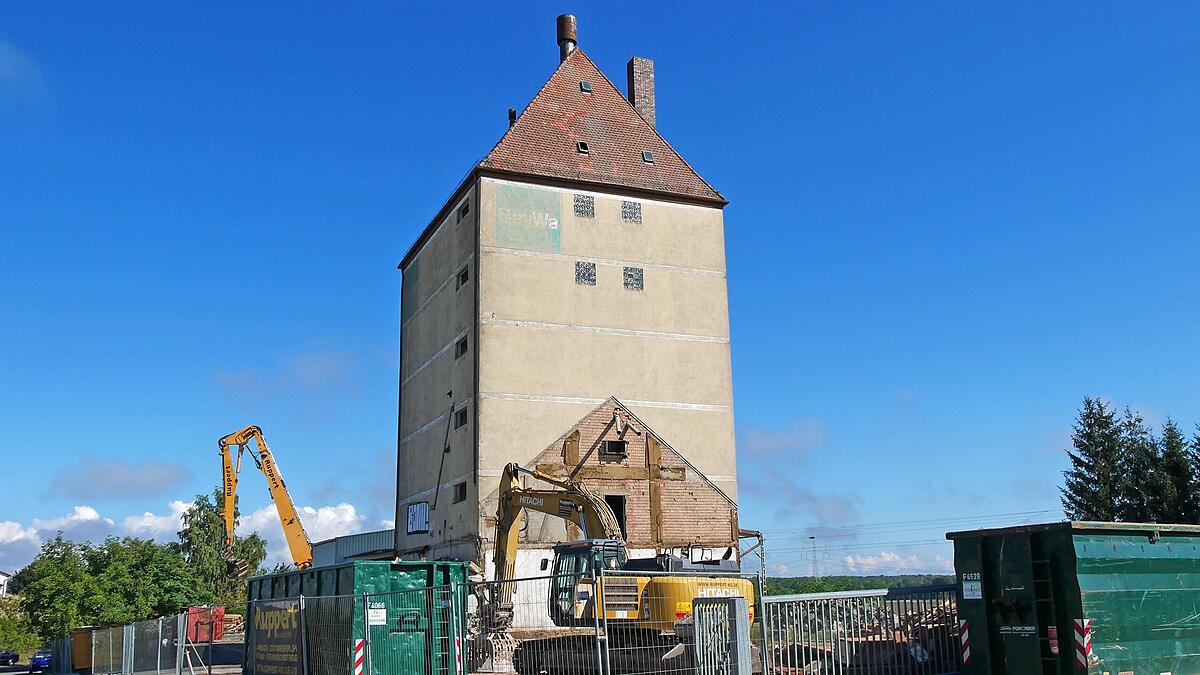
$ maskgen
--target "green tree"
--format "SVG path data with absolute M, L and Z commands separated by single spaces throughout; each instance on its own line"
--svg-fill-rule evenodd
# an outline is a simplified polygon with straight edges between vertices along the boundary
M 108 538 L 102 545 L 85 547 L 83 553 L 90 572 L 94 578 L 99 612 L 93 622 L 103 625 L 129 623 L 177 613 L 189 606 L 206 603 L 212 599 L 197 582 L 174 545 L 158 544 L 149 540 Z
M 98 613 L 103 599 L 98 592 L 95 580 L 90 573 L 81 546 L 66 540 L 60 532 L 55 538 L 44 543 L 38 556 L 22 572 L 21 592 L 29 624 L 35 634 L 44 639 L 65 635 L 70 628 L 89 624 Z
M 0 648 L 22 653 L 33 650 L 43 642 L 30 624 L 28 615 L 22 605 L 22 599 L 14 595 L 0 597 Z
M 1119 475 L 1117 483 L 1116 508 L 1117 520 L 1128 522 L 1152 522 L 1161 517 L 1164 505 L 1171 501 L 1169 494 L 1170 485 L 1164 476 L 1158 441 L 1140 414 L 1126 407 L 1119 426 L 1120 460 L 1118 464 Z
M 183 528 L 178 532 L 179 549 L 199 587 L 218 604 L 237 607 L 243 605 L 246 599 L 246 577 L 233 578 L 229 576 L 226 562 L 224 526 L 221 512 L 224 502 L 224 491 L 218 487 L 211 495 L 198 495 L 190 508 L 183 514 Z M 234 536 L 233 557 L 248 563 L 249 570 L 257 570 L 266 558 L 266 541 L 256 533 L 245 536 Z M 235 524 L 240 517 L 239 513 L 235 518 Z
M 1072 466 L 1064 474 L 1065 479 L 1061 498 L 1065 513 L 1071 520 L 1117 520 L 1116 509 L 1120 452 L 1120 435 L 1113 410 L 1098 399 L 1085 397 L 1073 426 L 1072 442 L 1073 450 L 1066 450 Z
M 1163 426 L 1160 440 L 1161 472 L 1167 487 L 1166 492 L 1167 500 L 1160 514 L 1160 522 L 1185 523 L 1200 523 L 1200 506 L 1194 457 L 1188 442 L 1179 426 L 1169 417 Z

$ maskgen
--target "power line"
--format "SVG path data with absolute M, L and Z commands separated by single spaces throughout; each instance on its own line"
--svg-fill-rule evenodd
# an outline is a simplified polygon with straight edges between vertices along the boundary
M 814 531 L 835 533 L 839 530 L 868 529 L 889 529 L 899 527 L 907 527 L 924 525 L 929 526 L 986 520 L 992 520 L 1014 518 L 1024 518 L 1062 513 L 1056 510 L 1049 509 L 1045 510 L 989 514 L 943 518 L 855 523 L 821 525 L 799 528 L 784 528 L 766 529 L 767 533 L 801 533 L 806 537 Z

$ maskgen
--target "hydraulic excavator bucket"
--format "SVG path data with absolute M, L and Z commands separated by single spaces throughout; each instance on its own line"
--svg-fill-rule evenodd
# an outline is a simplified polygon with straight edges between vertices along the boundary
M 249 571 L 249 565 L 246 561 L 233 558 L 227 558 L 226 560 L 228 575 L 233 578 L 237 578 L 244 577 Z

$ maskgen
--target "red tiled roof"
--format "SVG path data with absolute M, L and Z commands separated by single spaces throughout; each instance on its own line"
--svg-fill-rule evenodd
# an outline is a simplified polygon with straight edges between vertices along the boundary
M 695 171 L 639 114 L 621 93 L 580 49 L 575 49 L 559 66 L 514 124 L 480 163 L 478 167 L 515 173 L 641 189 L 724 203 L 724 198 Z M 576 151 L 579 140 L 587 143 L 589 152 L 586 156 Z M 653 152 L 653 163 L 643 162 L 642 151 Z M 580 81 L 592 84 L 592 93 L 581 92 Z

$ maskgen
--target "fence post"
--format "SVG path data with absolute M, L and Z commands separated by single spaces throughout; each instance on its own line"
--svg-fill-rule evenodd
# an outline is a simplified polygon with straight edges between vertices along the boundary
M 163 617 L 158 617 L 156 624 L 157 637 L 156 642 L 156 675 L 161 675 L 161 660 L 163 644 L 162 643 L 162 631 Z
M 372 652 L 371 635 L 369 615 L 369 594 L 363 592 L 362 597 L 363 606 L 362 611 L 364 650 L 364 666 L 362 675 L 371 675 L 372 671 Z
M 298 606 L 301 643 L 301 671 L 302 675 L 308 675 L 309 670 L 308 665 L 308 647 L 306 623 L 306 601 L 305 596 L 301 594 L 298 601 Z
M 602 675 L 607 675 L 608 669 L 607 664 L 609 653 L 607 615 L 604 605 L 604 600 L 601 593 L 603 572 L 603 565 L 595 565 L 595 572 L 592 576 L 592 583 L 593 617 L 594 621 L 597 667 Z M 601 623 L 603 623 L 603 636 L 601 632 Z
M 123 654 L 123 665 L 122 672 L 126 675 L 132 675 L 133 671 L 133 660 L 135 636 L 134 625 L 126 625 L 123 629 L 123 641 L 124 645 Z
M 452 653 L 451 657 L 453 661 L 453 675 L 464 675 L 462 649 L 462 635 L 460 634 L 459 621 L 458 595 L 459 583 L 451 579 L 449 587 L 450 619 L 450 628 L 448 632 Z
M 186 635 L 187 619 L 186 614 L 182 613 L 176 616 L 176 658 L 175 675 L 182 675 L 184 664 L 186 657 L 186 644 L 187 640 Z
M 215 630 L 214 607 L 209 604 L 208 611 L 208 634 L 209 638 L 208 643 L 208 669 L 207 667 L 208 675 L 212 675 L 213 670 L 214 652 Z

